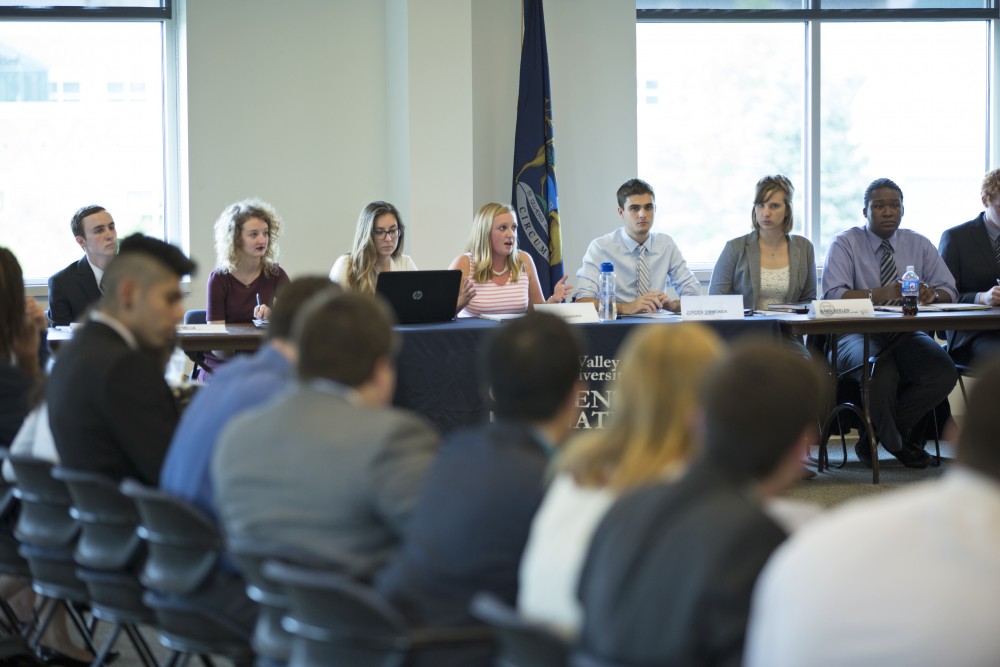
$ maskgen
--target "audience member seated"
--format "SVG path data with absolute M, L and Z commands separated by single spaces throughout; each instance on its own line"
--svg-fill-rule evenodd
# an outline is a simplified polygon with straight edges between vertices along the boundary
M 458 317 L 473 317 L 485 314 L 522 313 L 539 303 L 560 303 L 570 294 L 571 286 L 567 285 L 565 276 L 554 286 L 552 296 L 546 300 L 542 293 L 534 264 L 529 255 L 517 248 L 517 223 L 514 211 L 508 204 L 491 203 L 483 206 L 476 215 L 465 254 L 454 259 L 449 268 L 461 270 L 463 283 L 458 302 Z
M 112 216 L 102 206 L 90 205 L 80 209 L 73 215 L 70 225 L 76 241 L 85 252 L 84 257 L 50 277 L 48 284 L 48 295 L 49 301 L 48 320 L 54 326 L 64 326 L 81 320 L 86 310 L 101 297 L 103 277 L 108 265 L 118 252 L 117 230 Z
M 13 253 L 8 248 L 0 247 L 0 447 L 6 447 L 10 445 L 29 411 L 28 395 L 32 386 L 40 376 L 39 353 L 40 337 L 46 329 L 45 315 L 34 299 L 26 297 L 21 266 Z
M 73 339 L 62 348 L 48 384 L 47 395 L 49 422 L 62 465 L 72 468 L 98 472 L 117 480 L 130 476 L 148 485 L 156 485 L 162 463 L 179 417 L 178 406 L 164 378 L 164 366 L 176 340 L 176 326 L 183 318 L 184 310 L 180 279 L 194 271 L 195 265 L 177 247 L 136 233 L 122 241 L 119 254 L 104 273 L 104 295 Z
M 761 503 L 798 479 L 801 459 L 814 436 L 821 392 L 821 374 L 811 361 L 774 342 L 738 343 L 723 361 L 709 373 L 704 389 L 704 453 L 675 484 L 654 484 L 623 497 L 612 507 L 596 532 L 580 578 L 579 594 L 585 614 L 578 650 L 618 665 L 740 665 L 753 584 L 769 556 L 785 537 L 785 531 L 762 510 Z
M 579 573 L 595 528 L 616 498 L 625 491 L 654 481 L 674 479 L 683 472 L 692 454 L 699 448 L 699 435 L 695 429 L 699 387 L 708 369 L 722 354 L 723 344 L 714 331 L 700 323 L 690 322 L 667 326 L 637 328 L 624 344 L 613 396 L 612 418 L 606 429 L 594 431 L 570 443 L 554 462 L 555 477 L 531 526 L 530 537 L 521 563 L 518 607 L 525 616 L 546 623 L 568 636 L 577 634 L 582 614 L 576 594 Z
M 468 611 L 474 593 L 486 590 L 513 606 L 518 592 L 518 568 L 532 518 L 543 496 L 547 465 L 579 414 L 578 395 L 585 386 L 579 380 L 582 345 L 570 326 L 554 316 L 534 313 L 503 326 L 487 344 L 482 365 L 483 392 L 489 392 L 496 421 L 456 433 L 445 442 L 428 475 L 399 553 L 379 578 L 378 587 L 415 624 L 437 626 L 461 626 L 477 624 Z M 491 650 L 474 647 L 424 657 L 427 665 L 493 665 Z
M 293 368 L 297 355 L 292 336 L 293 319 L 307 300 L 324 289 L 338 289 L 324 277 L 308 277 L 297 279 L 279 288 L 267 331 L 268 343 L 252 356 L 240 358 L 220 369 L 211 383 L 198 391 L 190 405 L 185 409 L 171 442 L 160 476 L 160 488 L 196 504 L 212 518 L 217 518 L 210 467 L 218 436 L 234 417 L 260 407 L 288 390 L 293 380 Z
M 955 301 L 956 294 L 954 279 L 931 241 L 914 231 L 899 228 L 903 214 L 903 194 L 898 185 L 889 179 L 881 178 L 872 182 L 865 190 L 863 214 L 867 220 L 867 226 L 851 228 L 835 236 L 829 248 L 822 279 L 824 299 L 869 298 L 875 303 L 900 304 L 902 299 L 900 275 L 911 265 L 921 280 L 919 299 L 920 304 Z M 915 428 L 919 420 L 947 398 L 957 381 L 957 372 L 946 352 L 926 332 L 871 334 L 869 354 L 879 357 L 870 385 L 869 407 L 876 436 L 883 447 L 907 467 L 925 468 L 931 460 L 923 448 L 922 429 Z M 865 364 L 863 334 L 848 334 L 839 337 L 837 358 L 832 360 L 839 372 L 859 367 L 855 374 L 859 378 Z M 863 440 L 855 448 L 859 460 L 871 467 L 871 448 Z
M 207 279 L 207 320 L 209 324 L 242 323 L 269 319 L 271 306 L 278 287 L 289 282 L 288 276 L 278 264 L 278 247 L 275 241 L 281 232 L 282 220 L 271 205 L 258 199 L 248 199 L 229 205 L 216 221 L 214 227 L 216 254 L 216 266 Z M 202 370 L 200 380 L 207 381 L 232 353 L 214 351 L 205 355 L 203 364 L 208 370 Z
M 972 220 L 946 230 L 942 235 L 939 246 L 940 254 L 955 280 L 959 302 L 996 307 L 1000 306 L 1000 169 L 995 169 L 985 175 L 981 188 L 981 200 L 985 210 Z M 957 363 L 969 364 L 996 357 L 1000 351 L 1000 332 L 994 331 L 948 331 L 949 353 Z
M 940 478 L 873 498 L 854 501 L 800 531 L 776 552 L 762 573 L 754 593 L 745 664 L 751 667 L 834 666 L 870 667 L 883 666 L 995 665 L 1000 655 L 1000 633 L 996 632 L 1000 609 L 1000 532 L 1000 451 L 995 444 L 1000 427 L 1000 364 L 994 359 L 974 385 L 956 445 L 958 462 Z
M 617 190 L 618 213 L 623 226 L 591 242 L 583 258 L 583 264 L 577 275 L 578 286 L 575 296 L 576 301 L 597 303 L 601 263 L 609 262 L 613 264 L 616 276 L 616 297 L 619 316 L 662 310 L 680 311 L 680 300 L 672 298 L 665 290 L 671 288 L 679 297 L 701 295 L 700 283 L 687 267 L 685 260 L 671 237 L 666 234 L 652 232 L 655 210 L 655 196 L 651 185 L 639 179 L 630 179 Z
M 222 432 L 213 457 L 212 473 L 217 511 L 227 534 L 298 548 L 326 561 L 341 564 L 346 572 L 360 578 L 370 578 L 399 547 L 406 526 L 440 438 L 426 420 L 389 406 L 394 392 L 397 341 L 387 304 L 372 297 L 346 293 L 337 295 L 318 295 L 303 307 L 292 330 L 298 350 L 298 385 L 272 403 L 236 418 Z
M 417 267 L 409 255 L 403 254 L 405 227 L 395 206 L 382 200 L 369 203 L 363 208 L 358 219 L 352 252 L 338 258 L 330 272 L 330 279 L 348 290 L 370 295 L 375 293 L 378 274 L 385 271 L 416 271 Z
M 788 178 L 782 175 L 764 176 L 758 181 L 751 216 L 753 232 L 728 241 L 714 267 L 709 293 L 715 295 L 742 294 L 746 309 L 764 310 L 771 304 L 811 301 L 816 298 L 816 270 L 813 245 L 808 239 L 791 233 L 794 226 L 792 203 L 794 189 Z

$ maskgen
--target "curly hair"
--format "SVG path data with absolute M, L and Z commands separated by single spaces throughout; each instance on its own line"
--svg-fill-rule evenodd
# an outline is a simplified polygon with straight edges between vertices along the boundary
M 496 217 L 505 213 L 511 213 L 516 221 L 517 217 L 513 208 L 507 204 L 489 203 L 481 207 L 474 218 L 472 231 L 465 251 L 471 253 L 470 274 L 476 283 L 484 283 L 491 280 L 493 256 L 491 237 L 493 221 Z M 515 236 L 513 252 L 507 257 L 506 264 L 510 270 L 510 282 L 517 282 L 523 267 L 517 245 L 517 237 Z
M 269 276 L 277 275 L 278 271 L 277 259 L 279 250 L 276 241 L 280 234 L 283 222 L 272 205 L 257 198 L 250 198 L 232 204 L 226 207 L 214 224 L 215 245 L 217 260 L 217 269 L 226 273 L 232 273 L 237 267 L 240 250 L 242 227 L 249 218 L 258 218 L 267 225 L 269 239 L 267 251 L 262 259 L 263 274 Z
M 991 200 L 1000 193 L 1000 169 L 994 169 L 987 173 L 983 179 L 981 189 L 981 196 L 985 202 Z
M 349 256 L 347 271 L 347 286 L 353 291 L 368 294 L 374 294 L 377 279 L 376 268 L 378 252 L 374 242 L 374 226 L 377 219 L 383 215 L 390 214 L 394 216 L 399 230 L 396 247 L 390 256 L 394 259 L 402 254 L 405 231 L 405 227 L 396 206 L 384 201 L 373 201 L 362 209 L 357 224 L 352 251 Z

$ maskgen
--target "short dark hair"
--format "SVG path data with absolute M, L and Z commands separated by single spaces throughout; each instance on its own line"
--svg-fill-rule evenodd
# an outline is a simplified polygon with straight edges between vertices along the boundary
M 170 275 L 179 279 L 185 275 L 193 275 L 197 265 L 175 246 L 155 238 L 137 233 L 131 235 L 122 241 L 119 247 L 119 252 L 107 267 L 102 280 L 104 295 L 102 302 L 114 306 L 119 284 L 125 277 L 134 278 L 144 290 Z
M 489 338 L 481 358 L 481 374 L 492 400 L 492 407 L 498 417 L 522 421 L 544 421 L 553 417 L 564 403 L 578 378 L 583 347 L 578 336 L 566 322 L 552 315 L 540 313 L 531 313 L 505 324 Z
M 957 459 L 969 467 L 996 479 L 1000 479 L 1000 449 L 996 445 L 997 434 L 1000 430 L 1000 411 L 996 407 L 1000 392 L 1000 359 L 994 359 L 977 370 L 977 379 L 970 392 L 964 421 L 960 430 L 957 446 Z
M 77 210 L 71 218 L 71 231 L 75 237 L 85 237 L 85 232 L 83 220 L 93 214 L 107 210 L 103 207 L 98 205 L 88 205 Z
M 633 178 L 621 185 L 617 192 L 617 199 L 619 208 L 623 208 L 628 197 L 647 194 L 651 196 L 655 200 L 655 194 L 652 187 L 646 182 L 637 178 Z
M 765 340 L 749 340 L 736 343 L 719 364 L 709 373 L 703 394 L 706 427 L 705 436 L 705 456 L 716 466 L 738 479 L 762 480 L 772 473 L 810 423 L 816 423 L 820 408 L 823 382 L 822 376 L 815 363 L 777 341 Z
M 268 339 L 288 339 L 292 337 L 293 324 L 296 316 L 305 303 L 316 294 L 328 289 L 338 293 L 341 289 L 326 276 L 306 276 L 297 278 L 278 288 L 275 295 L 274 304 L 271 310 L 267 332 Z
M 870 203 L 874 191 L 881 188 L 886 188 L 894 190 L 899 194 L 901 203 L 903 199 L 903 193 L 900 187 L 893 181 L 887 178 L 878 178 L 870 183 L 867 187 L 864 193 L 864 208 L 867 209 Z
M 381 297 L 345 292 L 324 292 L 316 295 L 304 305 L 293 326 L 293 337 L 298 347 L 298 377 L 305 381 L 320 378 L 332 380 L 351 387 L 358 387 L 373 377 L 377 361 L 382 358 L 394 359 L 398 347 L 396 334 L 392 329 L 395 319 L 388 305 Z

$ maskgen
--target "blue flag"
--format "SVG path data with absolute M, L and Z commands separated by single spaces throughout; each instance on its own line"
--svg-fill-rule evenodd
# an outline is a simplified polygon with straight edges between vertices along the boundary
M 518 246 L 529 253 L 534 261 L 543 294 L 547 299 L 551 295 L 553 286 L 564 274 L 555 167 L 552 112 L 542 0 L 522 0 L 523 18 L 522 44 L 514 153 L 512 202 L 518 218 Z

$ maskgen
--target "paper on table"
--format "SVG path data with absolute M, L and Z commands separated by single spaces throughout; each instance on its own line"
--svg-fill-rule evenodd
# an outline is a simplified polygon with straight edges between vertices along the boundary
M 186 334 L 222 334 L 227 333 L 226 324 L 183 324 L 177 326 L 177 331 Z

